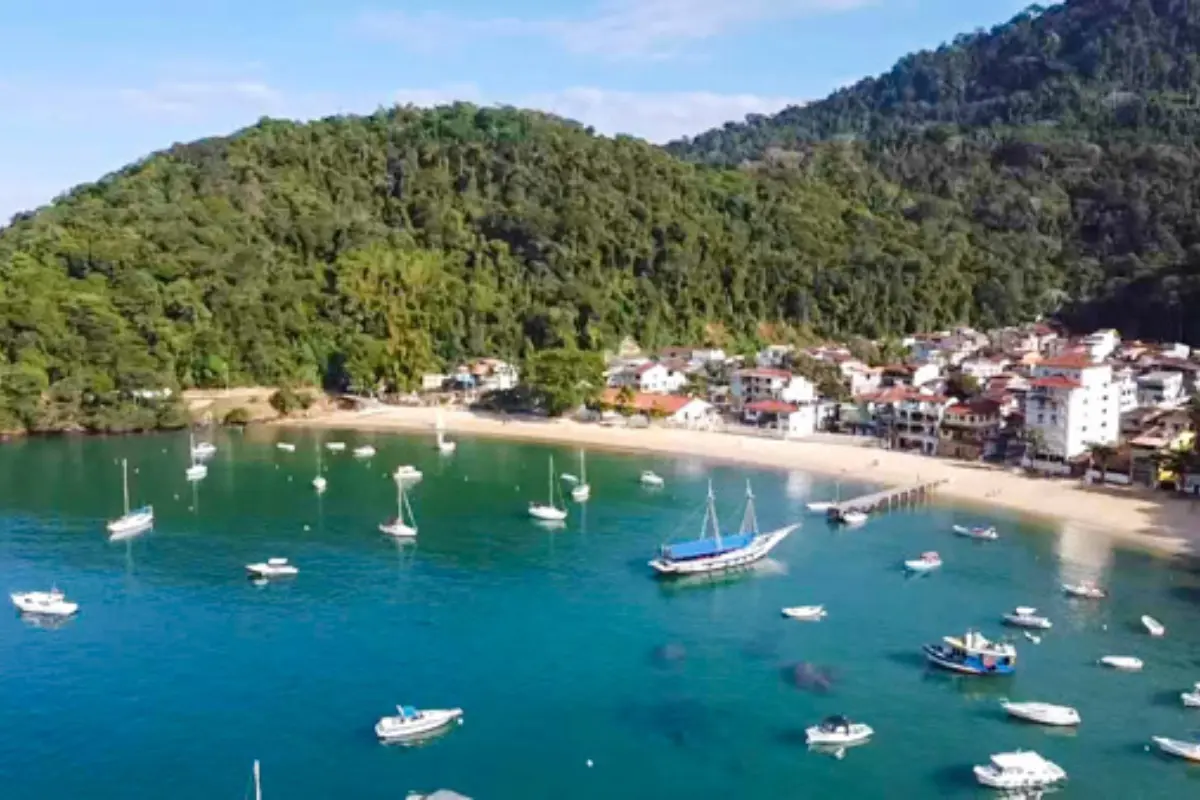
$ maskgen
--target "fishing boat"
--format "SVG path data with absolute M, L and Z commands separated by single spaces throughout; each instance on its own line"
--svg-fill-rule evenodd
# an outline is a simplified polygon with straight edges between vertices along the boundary
M 580 450 L 580 477 L 578 481 L 571 489 L 571 496 L 574 501 L 579 502 L 586 502 L 590 497 L 590 486 L 587 482 L 585 456 L 584 452 Z
M 1200 762 L 1200 742 L 1191 742 L 1164 737 L 1156 736 L 1151 739 L 1157 747 L 1164 753 L 1193 762 Z
M 1143 669 L 1144 664 L 1142 660 L 1132 656 L 1108 655 L 1099 659 L 1099 663 L 1105 666 L 1122 671 L 1139 671 Z
M 647 470 L 642 472 L 639 479 L 641 484 L 645 486 L 658 488 L 665 485 L 664 479 L 656 473 L 652 471 Z
M 812 726 L 806 729 L 806 742 L 810 745 L 852 745 L 864 742 L 871 738 L 874 732 L 872 728 L 866 724 L 853 722 L 843 715 L 837 715 L 826 718 L 818 725 Z
M 827 613 L 823 605 L 812 605 L 808 606 L 791 607 L 782 609 L 783 616 L 793 619 L 808 621 L 818 621 L 826 617 Z
M 826 513 L 835 504 L 830 501 L 816 501 L 814 502 L 805 503 L 806 510 L 812 513 Z
M 1185 707 L 1200 708 L 1200 682 L 1197 682 L 1191 691 L 1181 693 L 1181 698 L 1182 702 Z
M 1067 779 L 1066 772 L 1059 766 L 1030 751 L 1018 751 L 1009 753 L 1000 753 L 992 755 L 987 766 L 974 766 L 974 773 L 978 782 L 985 786 L 1006 791 L 1014 791 L 1046 788 Z
M 293 565 L 285 558 L 270 558 L 265 562 L 249 564 L 245 567 L 250 575 L 257 578 L 265 578 L 288 577 L 298 574 L 298 568 Z
M 444 455 L 448 455 L 454 453 L 457 447 L 457 443 L 446 438 L 444 433 L 445 429 L 443 415 L 440 407 L 437 411 L 435 429 L 436 427 L 436 445 L 439 452 Z
M 338 441 L 333 441 L 326 443 L 325 447 L 331 452 L 341 452 L 345 450 L 347 446 L 344 442 Z
M 702 524 L 700 538 L 662 547 L 658 556 L 648 564 L 661 576 L 677 576 L 713 572 L 746 567 L 764 558 L 799 525 L 789 525 L 764 533 L 759 531 L 754 504 L 754 497 L 748 481 L 746 491 L 746 504 L 741 525 L 737 534 L 723 536 L 720 532 L 711 480 L 708 489 L 705 518 Z
M 117 538 L 129 536 L 142 532 L 153 526 L 154 520 L 154 511 L 152 506 L 148 505 L 135 509 L 130 510 L 127 461 L 122 458 L 123 492 L 123 508 L 124 512 L 121 517 L 107 523 L 107 529 L 113 538 Z
M 912 572 L 928 572 L 942 567 L 942 561 L 938 553 L 933 551 L 929 551 L 922 554 L 918 559 L 906 560 L 904 563 L 905 568 Z
M 1006 700 L 1001 702 L 1001 706 L 1010 716 L 1048 726 L 1065 727 L 1078 726 L 1081 722 L 1081 718 L 1077 710 L 1071 707 L 1040 702 L 1011 702 Z
M 52 617 L 67 617 L 76 613 L 79 607 L 77 603 L 68 601 L 63 593 L 55 587 L 48 591 L 38 591 L 14 593 L 10 595 L 11 601 L 18 611 L 24 614 Z
M 397 741 L 421 736 L 443 728 L 453 723 L 462 723 L 463 710 L 459 708 L 451 709 L 436 709 L 420 710 L 410 706 L 397 706 L 397 714 L 393 716 L 385 716 L 378 721 L 374 730 L 381 741 L 388 742 Z
M 1102 588 L 1090 581 L 1083 581 L 1076 584 L 1062 584 L 1062 590 L 1069 596 L 1087 599 L 1103 599 L 1107 597 L 1107 592 Z
M 185 476 L 188 481 L 198 481 L 203 479 L 207 476 L 208 470 L 206 465 L 201 463 L 200 459 L 196 454 L 197 449 L 194 440 L 194 435 L 189 432 L 189 450 L 191 458 L 191 462 L 185 471 Z
M 549 487 L 547 503 L 530 502 L 528 508 L 529 515 L 537 520 L 552 522 L 561 522 L 567 518 L 567 510 L 556 503 L 553 456 L 549 460 Z
M 293 452 L 296 450 L 296 446 L 294 444 L 285 442 L 280 442 L 276 444 L 276 449 L 286 452 Z
M 1052 628 L 1052 622 L 1047 618 L 1036 613 L 1037 609 L 1033 607 L 1016 607 L 1013 611 L 1004 614 L 1002 618 L 1005 623 L 1017 627 L 1039 629 L 1048 629 Z
M 412 465 L 401 465 L 393 472 L 393 478 L 398 481 L 418 481 L 422 479 L 423 475 L 422 471 Z
M 999 535 L 995 527 L 990 526 L 986 527 L 979 526 L 975 527 L 969 527 L 958 525 L 954 525 L 953 530 L 957 535 L 972 539 L 989 541 L 998 539 Z
M 384 533 L 395 537 L 408 538 L 415 537 L 418 532 L 415 516 L 407 498 L 404 481 L 396 481 L 397 489 L 397 516 L 379 525 L 379 530 Z
M 1147 615 L 1143 615 L 1140 619 L 1143 625 L 1151 636 L 1158 637 L 1164 636 L 1166 632 L 1165 626 L 1155 619 Z
M 377 451 L 372 445 L 364 445 L 355 448 L 352 452 L 353 457 L 359 459 L 368 459 L 374 457 Z
M 1000 676 L 1011 675 L 1016 670 L 1017 652 L 1013 644 L 991 642 L 978 632 L 968 630 L 963 637 L 943 637 L 943 643 L 924 645 L 923 650 L 928 660 L 934 665 L 951 671 L 973 675 Z

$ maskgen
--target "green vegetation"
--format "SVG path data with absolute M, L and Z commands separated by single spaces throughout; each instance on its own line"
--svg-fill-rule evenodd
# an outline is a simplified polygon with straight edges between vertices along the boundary
M 269 405 L 279 413 L 285 416 L 295 412 L 309 409 L 315 403 L 312 395 L 306 392 L 300 392 L 285 386 L 273 393 L 269 399 Z
M 231 426 L 244 426 L 251 423 L 253 420 L 251 413 L 246 407 L 238 406 L 226 413 L 222 421 L 224 425 Z
M 593 401 L 597 398 L 604 386 L 604 364 L 600 353 L 568 349 L 551 349 L 535 353 L 525 364 L 524 381 L 533 392 L 535 403 L 552 416 L 557 416 Z

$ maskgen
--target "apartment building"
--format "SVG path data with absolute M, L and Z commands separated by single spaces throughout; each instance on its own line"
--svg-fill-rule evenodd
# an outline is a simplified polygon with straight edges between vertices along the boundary
M 1070 472 L 1072 462 L 1082 456 L 1091 444 L 1113 444 L 1118 441 L 1120 429 L 1120 403 L 1119 388 L 1114 385 L 1112 366 L 1097 362 L 1087 352 L 1069 352 L 1043 361 L 1034 368 L 1029 391 L 1026 396 L 1025 423 L 1027 429 L 1037 432 L 1042 444 L 1027 462 L 1038 468 L 1063 474 Z

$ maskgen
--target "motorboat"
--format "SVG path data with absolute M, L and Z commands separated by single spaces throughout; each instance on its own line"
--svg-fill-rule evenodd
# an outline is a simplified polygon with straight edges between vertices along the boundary
M 650 567 L 660 576 L 680 576 L 723 571 L 748 567 L 764 558 L 799 525 L 788 525 L 766 532 L 759 531 L 755 509 L 754 496 L 748 481 L 746 489 L 746 504 L 738 534 L 721 535 L 715 505 L 715 498 L 710 480 L 707 494 L 706 511 L 699 538 L 674 544 L 663 545 L 657 557 L 649 562 Z
M 813 502 L 805 503 L 806 510 L 812 513 L 827 513 L 834 503 L 830 501 L 817 501 Z
M 1132 656 L 1108 655 L 1103 657 L 1099 661 L 1100 664 L 1122 671 L 1139 671 L 1143 669 L 1144 664 L 1142 660 Z
M 254 563 L 246 566 L 247 571 L 254 577 L 261 578 L 290 577 L 298 574 L 298 569 L 285 558 L 270 558 L 265 562 Z
M 655 472 L 647 470 L 642 472 L 640 476 L 640 482 L 643 486 L 659 488 L 665 485 L 664 479 Z
M 1051 726 L 1065 727 L 1078 726 L 1081 722 L 1081 718 L 1077 710 L 1071 707 L 1040 702 L 1011 702 L 1006 700 L 1001 702 L 1001 707 L 1011 716 L 1044 725 Z
M 868 513 L 857 509 L 850 509 L 841 513 L 838 518 L 844 525 L 853 526 L 861 525 L 868 521 L 869 517 Z
M 926 572 L 942 567 L 942 561 L 938 553 L 933 551 L 929 551 L 922 554 L 918 559 L 907 560 L 903 563 L 906 569 L 913 572 Z
M 118 518 L 107 523 L 107 528 L 112 538 L 122 538 L 135 535 L 152 527 L 154 522 L 154 511 L 152 506 L 146 505 L 136 509 L 130 510 L 127 461 L 122 458 L 123 490 L 123 503 L 124 513 Z
M 420 710 L 410 706 L 397 706 L 397 714 L 393 716 L 385 716 L 378 721 L 374 730 L 381 740 L 386 742 L 402 740 L 421 736 L 440 729 L 456 722 L 462 724 L 463 710 L 458 708 L 452 709 L 440 709 Z
M 1147 615 L 1141 616 L 1141 622 L 1151 636 L 1158 637 L 1164 636 L 1166 632 L 1166 628 L 1157 620 Z
M 393 472 L 393 479 L 400 481 L 420 481 L 423 477 L 423 473 L 417 467 L 410 465 L 401 465 Z
M 1088 581 L 1084 581 L 1077 584 L 1062 584 L 1062 590 L 1069 596 L 1088 599 L 1103 599 L 1107 597 L 1107 592 L 1103 589 L 1092 582 Z
M 1200 742 L 1192 742 L 1156 736 L 1151 739 L 1161 751 L 1170 755 L 1194 762 L 1200 762 Z
M 338 441 L 332 441 L 325 444 L 325 447 L 331 452 L 341 452 L 345 450 L 347 446 L 344 442 Z
M 1066 772 L 1059 766 L 1030 751 L 1018 751 L 1007 753 L 992 754 L 988 766 L 974 766 L 974 773 L 978 782 L 987 787 L 1009 791 L 1046 788 L 1067 779 Z
M 77 603 L 66 600 L 65 595 L 55 587 L 48 591 L 37 591 L 18 593 L 14 593 L 10 595 L 13 605 L 23 614 L 59 617 L 66 617 L 75 614 L 79 607 Z
M 416 536 L 418 532 L 415 516 L 407 498 L 404 481 L 396 481 L 397 489 L 397 516 L 379 525 L 379 529 L 382 533 L 401 538 L 411 538 Z
M 445 425 L 441 409 L 439 408 L 437 412 L 436 427 L 436 446 L 439 452 L 444 455 L 449 455 L 455 452 L 457 446 L 456 442 L 450 440 L 445 437 Z
M 571 490 L 571 498 L 576 502 L 586 502 L 590 497 L 590 486 L 587 482 L 585 456 L 584 452 L 580 450 L 580 477 L 575 483 Z
M 953 530 L 957 535 L 972 539 L 989 541 L 998 539 L 999 535 L 995 527 L 990 526 L 986 527 L 979 526 L 975 527 L 969 527 L 958 525 L 954 525 Z
M 823 605 L 812 605 L 808 606 L 791 607 L 782 609 L 783 616 L 793 619 L 809 621 L 818 621 L 826 617 L 827 613 Z
M 806 729 L 806 740 L 808 745 L 852 745 L 864 742 L 872 737 L 874 732 L 872 728 L 866 724 L 853 722 L 844 716 L 839 715 L 826 718 L 818 725 L 812 726 Z
M 190 452 L 193 459 L 202 459 L 211 458 L 217 451 L 217 447 L 210 442 L 206 441 L 198 443 L 192 443 L 190 447 Z
M 366 459 L 374 457 L 377 451 L 372 445 L 365 445 L 357 447 L 352 451 L 352 455 L 356 458 L 362 459 Z
M 991 642 L 978 632 L 968 630 L 962 637 L 944 637 L 942 644 L 929 644 L 922 647 L 928 661 L 941 668 L 956 672 L 973 675 L 1000 676 L 1011 675 L 1016 670 L 1017 652 L 1014 645 L 1003 642 Z
M 285 442 L 280 442 L 276 444 L 276 448 L 281 451 L 288 452 L 293 452 L 296 450 L 296 446 L 294 444 Z
M 1048 629 L 1052 627 L 1052 622 L 1046 617 L 1038 615 L 1035 607 L 1017 607 L 1012 611 L 1003 615 L 1003 621 L 1007 624 L 1017 627 L 1039 629 Z
M 565 507 L 560 507 L 556 501 L 553 457 L 551 456 L 549 462 L 549 481 L 548 500 L 544 503 L 533 501 L 529 503 L 528 510 L 529 515 L 535 519 L 547 522 L 562 522 L 567 518 L 568 514 Z
M 1181 695 L 1182 702 L 1185 707 L 1200 708 L 1200 682 L 1196 682 L 1191 692 L 1183 692 Z

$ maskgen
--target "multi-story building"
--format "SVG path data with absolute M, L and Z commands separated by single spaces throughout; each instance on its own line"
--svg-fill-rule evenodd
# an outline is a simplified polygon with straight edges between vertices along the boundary
M 998 445 L 999 434 L 1003 424 L 1002 403 L 995 400 L 980 398 L 967 403 L 957 403 L 948 407 L 941 421 L 939 443 L 937 452 L 939 456 L 976 460 L 992 455 Z
M 770 369 L 782 367 L 791 357 L 796 349 L 791 345 L 769 345 L 757 354 L 755 360 L 757 367 Z
M 803 377 L 793 375 L 786 370 L 758 368 L 738 370 L 732 376 L 730 383 L 731 404 L 735 410 L 741 410 L 746 404 L 767 400 L 779 400 L 786 403 L 801 405 L 815 403 L 817 397 L 814 385 Z
M 963 361 L 959 368 L 963 375 L 971 377 L 982 384 L 994 377 L 1003 374 L 1011 362 L 1007 358 L 999 357 L 978 356 L 969 358 Z
M 1080 344 L 1088 351 L 1093 360 L 1103 360 L 1111 356 L 1117 349 L 1120 344 L 1121 340 L 1117 331 L 1113 329 L 1103 329 L 1095 332 L 1083 338 Z
M 932 362 L 920 364 L 903 364 L 886 366 L 882 368 L 881 377 L 881 385 L 885 387 L 896 386 L 918 387 L 940 379 L 942 372 L 941 367 Z
M 1113 379 L 1114 387 L 1118 397 L 1119 414 L 1126 414 L 1139 406 L 1138 387 L 1135 370 L 1127 366 L 1118 366 L 1113 369 Z
M 669 368 L 661 363 L 648 361 L 613 373 L 609 379 L 609 386 L 615 388 L 628 387 L 640 392 L 651 394 L 666 394 L 678 391 L 686 385 L 687 377 L 682 371 Z
M 1183 379 L 1183 374 L 1179 372 L 1165 371 L 1154 371 L 1137 377 L 1136 384 L 1136 398 L 1137 406 L 1150 407 L 1172 407 L 1182 402 L 1184 398 Z
M 927 455 L 934 455 L 938 450 L 941 422 L 947 408 L 954 403 L 953 398 L 927 393 L 904 387 L 892 387 L 862 398 L 866 413 L 875 419 L 875 432 L 895 449 L 917 451 Z
M 1035 452 L 1029 454 L 1026 460 L 1039 468 L 1054 472 L 1068 473 L 1072 462 L 1085 453 L 1090 444 L 1112 445 L 1119 440 L 1120 400 L 1118 388 L 1114 384 L 1112 367 L 1105 363 L 1096 363 L 1088 353 L 1070 352 L 1043 361 L 1035 367 L 1026 399 L 1025 427 L 1039 439 Z

